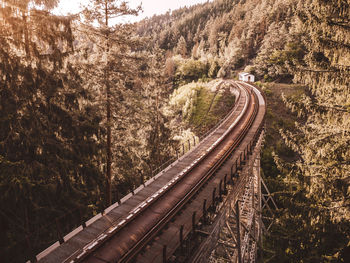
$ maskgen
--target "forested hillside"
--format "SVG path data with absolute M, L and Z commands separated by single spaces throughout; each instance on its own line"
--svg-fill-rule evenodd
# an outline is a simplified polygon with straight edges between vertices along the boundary
M 228 89 L 216 89 L 219 82 L 216 78 L 235 78 L 238 71 L 247 71 L 255 74 L 268 99 L 266 142 L 262 154 L 262 167 L 264 176 L 274 194 L 278 207 L 274 225 L 264 239 L 261 262 L 349 262 L 350 248 L 350 47 L 350 0 L 218 0 L 180 9 L 133 24 L 112 24 L 113 18 L 128 15 L 135 15 L 141 10 L 130 8 L 120 0 L 89 0 L 81 13 L 76 16 L 62 17 L 53 15 L 51 11 L 57 4 L 58 0 L 1 0 L 0 5 L 0 251 L 0 258 L 8 262 L 22 262 L 56 241 L 58 235 L 66 233 L 140 185 L 152 175 L 154 170 L 175 155 L 179 145 L 193 136 L 201 136 L 228 112 L 235 99 Z
M 234 77 L 237 71 L 243 70 L 255 73 L 262 82 L 262 87 L 273 100 L 268 112 L 267 143 L 263 152 L 263 172 L 272 189 L 277 192 L 274 195 L 280 207 L 272 231 L 266 236 L 264 256 L 267 262 L 348 262 L 350 251 L 350 211 L 349 196 L 350 192 L 349 167 L 349 73 L 349 1 L 294 0 L 284 1 L 253 0 L 239 1 L 218 0 L 214 2 L 183 9 L 143 21 L 139 25 L 139 35 L 150 36 L 150 43 L 167 51 L 167 72 L 172 78 L 175 86 L 184 81 L 220 77 Z M 292 86 L 286 90 L 288 96 L 284 94 L 282 86 L 274 85 L 272 90 L 266 83 L 272 81 L 292 82 L 303 86 Z M 282 111 L 286 112 L 283 118 L 279 117 Z
M 130 8 L 121 1 L 86 1 L 86 6 L 79 16 L 61 17 L 53 15 L 50 10 L 59 2 L 55 0 L 29 0 L 19 1 L 5 0 L 0 2 L 0 205 L 0 258 L 6 262 L 23 262 L 48 247 L 76 227 L 128 193 L 150 178 L 158 167 L 176 155 L 176 150 L 181 143 L 194 135 L 190 128 L 203 132 L 214 126 L 234 103 L 234 96 L 223 97 L 221 91 L 211 91 L 211 87 L 204 83 L 195 87 L 187 86 L 182 89 L 194 91 L 187 119 L 177 118 L 180 106 L 171 106 L 169 97 L 174 91 L 171 78 L 165 72 L 165 51 L 158 48 L 147 49 L 147 40 L 135 35 L 135 25 L 120 24 L 112 25 L 113 17 L 138 14 L 139 10 Z M 176 105 L 178 97 L 174 95 L 172 101 Z M 207 106 L 206 101 L 213 101 L 212 107 Z M 188 98 L 184 97 L 184 102 L 189 102 Z
M 176 55 L 180 55 L 188 63 L 192 62 L 195 69 L 199 71 L 198 78 L 203 74 L 211 78 L 220 77 L 234 77 L 233 72 L 238 69 L 244 69 L 247 65 L 252 65 L 248 70 L 262 77 L 273 79 L 291 77 L 287 69 L 297 60 L 302 58 L 303 52 L 299 39 L 294 36 L 292 26 L 295 21 L 293 20 L 296 1 L 292 0 L 282 1 L 283 0 L 270 1 L 250 0 L 242 1 L 218 0 L 213 2 L 182 9 L 161 16 L 157 16 L 140 22 L 138 26 L 138 31 L 141 36 L 146 36 L 150 38 L 150 47 L 155 45 L 167 51 L 167 64 L 169 71 L 173 64 L 177 65 Z M 184 79 L 184 73 L 180 70 L 175 75 L 175 79 Z M 277 54 L 286 48 L 288 51 L 283 58 Z
M 297 121 L 295 130 L 291 131 L 281 130 L 286 142 L 300 157 L 298 161 L 290 163 L 277 161 L 281 169 L 287 172 L 285 182 L 292 191 L 285 195 L 294 201 L 285 200 L 280 222 L 286 224 L 282 230 L 279 223 L 275 234 L 280 236 L 286 242 L 281 247 L 287 255 L 289 260 L 311 262 L 346 262 L 350 260 L 350 201 L 349 197 L 350 191 L 349 163 L 350 157 L 349 138 L 349 122 L 350 118 L 349 105 L 350 99 L 349 70 L 350 40 L 349 20 L 350 14 L 349 1 L 325 1 L 314 0 L 297 2 L 295 31 L 300 34 L 304 48 L 305 55 L 302 61 L 298 63 L 294 71 L 295 82 L 304 84 L 306 88 L 306 93 L 300 97 L 292 98 L 284 98 L 287 106 L 301 117 L 303 121 Z M 288 230 L 287 224 L 297 226 Z M 296 240 L 295 244 L 289 240 Z
M 49 12 L 57 4 L 56 0 L 33 1 L 29 0 L 17 1 L 0 1 L 0 186 L 0 258 L 6 262 L 22 262 L 54 243 L 61 237 L 139 185 L 150 176 L 153 170 L 174 154 L 173 149 L 177 143 L 167 126 L 168 120 L 160 110 L 170 92 L 162 73 L 164 66 L 161 51 L 142 51 L 143 41 L 133 34 L 133 28 L 129 25 L 109 25 L 110 19 L 116 15 L 133 14 L 139 12 L 117 1 L 108 1 L 107 11 L 100 1 L 87 1 L 87 5 L 80 17 L 56 17 Z

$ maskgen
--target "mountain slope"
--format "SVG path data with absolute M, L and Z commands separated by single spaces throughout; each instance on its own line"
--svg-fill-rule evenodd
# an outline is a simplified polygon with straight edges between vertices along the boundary
M 251 0 L 240 1 L 218 0 L 216 1 L 181 9 L 161 16 L 157 16 L 143 21 L 138 24 L 138 32 L 140 36 L 150 37 L 150 46 L 158 46 L 163 49 L 169 51 L 168 56 L 174 55 L 178 54 L 185 58 L 190 58 L 201 60 L 208 60 L 210 64 L 218 63 L 221 70 L 218 76 L 230 76 L 232 71 L 253 63 L 253 59 L 262 53 L 261 56 L 266 55 L 262 49 L 268 49 L 271 53 L 275 50 L 282 50 L 287 40 L 292 21 L 294 15 L 293 8 L 296 2 L 295 0 L 280 1 L 282 0 L 271 1 Z M 270 40 L 277 34 L 279 35 L 280 41 L 275 41 L 269 45 Z M 267 73 L 259 71 L 260 75 Z

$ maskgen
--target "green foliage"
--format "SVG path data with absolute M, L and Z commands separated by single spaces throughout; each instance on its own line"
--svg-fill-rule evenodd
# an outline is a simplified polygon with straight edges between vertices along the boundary
M 182 57 L 186 57 L 187 53 L 187 44 L 185 38 L 182 36 L 181 36 L 178 42 L 176 49 L 177 54 L 181 55 Z
M 278 84 L 262 83 L 258 82 L 257 84 L 261 87 L 267 97 L 268 105 L 266 116 L 266 131 L 265 138 L 266 142 L 261 155 L 261 164 L 262 170 L 269 183 L 269 188 L 271 188 L 270 180 L 274 184 L 278 184 L 279 188 L 274 188 L 270 189 L 273 193 L 273 189 L 276 191 L 280 191 L 284 187 L 281 181 L 281 178 L 277 179 L 280 174 L 275 162 L 275 155 L 291 160 L 295 160 L 297 155 L 285 144 L 283 139 L 279 133 L 279 130 L 284 129 L 295 130 L 294 121 L 296 120 L 296 116 L 292 115 L 285 106 L 282 100 L 282 94 L 285 93 L 289 96 L 295 96 L 304 90 L 295 85 Z
M 86 23 L 81 26 L 85 32 L 85 37 L 89 39 L 88 43 L 83 43 L 85 50 L 92 49 L 95 51 L 85 55 L 86 59 L 80 62 L 84 68 L 85 84 L 92 89 L 97 90 L 96 94 L 100 103 L 100 107 L 105 117 L 103 124 L 106 131 L 104 162 L 106 173 L 106 188 L 104 196 L 106 206 L 112 205 L 112 182 L 116 174 L 120 173 L 118 164 L 122 165 L 131 160 L 136 159 L 137 155 L 133 151 L 122 149 L 128 145 L 138 144 L 135 139 L 124 136 L 127 134 L 135 134 L 137 129 L 137 125 L 129 125 L 136 123 L 136 119 L 138 107 L 134 100 L 136 99 L 135 92 L 132 88 L 136 78 L 135 73 L 137 71 L 141 58 L 139 53 L 134 51 L 141 46 L 139 40 L 132 36 L 133 27 L 125 24 L 111 25 L 112 19 L 128 15 L 136 15 L 141 8 L 132 9 L 125 2 L 117 0 L 90 0 L 85 8 L 83 13 Z M 124 137 L 130 140 L 120 140 Z M 127 117 L 134 116 L 134 120 Z M 129 155 L 125 157 L 125 153 L 129 153 Z M 123 114 L 126 118 L 122 118 Z
M 349 261 L 350 224 L 348 167 L 349 161 L 349 116 L 346 106 L 349 102 L 348 70 L 350 49 L 348 43 L 350 32 L 348 26 L 339 22 L 349 17 L 349 7 L 347 1 L 327 1 L 312 0 L 308 1 L 299 1 L 297 15 L 293 30 L 299 37 L 301 44 L 287 44 L 283 51 L 275 55 L 273 63 L 282 64 L 288 63 L 292 65 L 289 70 L 294 74 L 296 82 L 303 83 L 307 88 L 303 95 L 299 92 L 293 96 L 285 96 L 284 101 L 289 108 L 301 117 L 297 120 L 295 128 L 286 127 L 280 131 L 286 144 L 296 152 L 297 159 L 291 160 L 281 154 L 275 160 L 281 173 L 281 186 L 282 192 L 276 197 L 280 205 L 279 218 L 269 235 L 267 244 L 274 248 L 276 254 L 270 262 L 345 262 Z
M 208 83 L 192 83 L 180 87 L 171 95 L 169 105 L 174 114 L 181 114 L 183 121 L 187 123 L 187 126 L 191 128 L 198 136 L 202 135 L 215 125 L 218 121 L 226 115 L 233 106 L 235 101 L 235 96 L 228 90 L 219 90 L 213 91 L 213 88 L 218 84 L 214 82 Z
M 0 76 L 0 168 L 0 222 L 1 226 L 0 241 L 3 261 L 23 261 L 29 257 L 23 241 L 27 235 L 33 249 L 38 252 L 55 239 L 54 227 L 46 229 L 41 227 L 49 224 L 55 218 L 72 210 L 81 209 L 83 216 L 92 212 L 87 205 L 101 206 L 100 185 L 103 178 L 99 169 L 102 144 L 100 140 L 105 130 L 100 128 L 101 118 L 96 107 L 92 102 L 93 94 L 82 83 L 78 68 L 72 63 L 73 45 L 73 36 L 69 19 L 56 17 L 45 11 L 37 10 L 35 4 L 39 1 L 3 1 L 0 11 Z M 61 228 L 73 228 L 77 222 L 67 220 Z M 40 1 L 51 8 L 55 1 Z
M 166 66 L 163 59 L 164 55 L 162 51 L 157 49 L 151 58 L 150 63 L 150 70 L 149 70 L 152 81 L 148 83 L 144 93 L 147 99 L 144 102 L 142 114 L 143 118 L 145 118 L 143 125 L 140 129 L 144 129 L 147 140 L 144 147 L 146 153 L 142 161 L 146 164 L 147 168 L 142 170 L 144 180 L 148 175 L 152 175 L 153 170 L 159 167 L 170 159 L 175 156 L 176 152 L 175 149 L 177 145 L 176 141 L 172 139 L 174 129 L 171 125 L 170 120 L 174 119 L 174 115 L 166 116 L 164 108 L 168 102 L 168 96 L 171 91 L 167 82 L 167 78 L 163 76 L 166 69 Z
M 209 115 L 211 105 L 216 103 L 218 99 L 217 96 L 206 89 L 202 87 L 201 87 L 197 90 L 196 99 L 194 100 L 193 107 L 190 113 L 188 117 L 187 117 L 189 122 L 196 127 L 200 126 L 201 125 L 205 127 L 207 125 L 215 121 L 215 117 L 210 114 Z M 205 122 L 203 122 L 203 120 L 206 115 Z
M 210 67 L 208 73 L 208 77 L 211 78 L 216 78 L 220 69 L 220 66 L 218 61 L 214 59 L 210 64 Z
M 254 61 L 257 75 L 263 77 L 265 81 L 271 81 L 275 80 L 286 81 L 291 81 L 293 72 L 297 64 L 302 61 L 305 55 L 305 48 L 301 41 L 301 34 L 293 31 L 293 24 L 295 24 L 295 17 L 292 12 L 289 19 L 276 23 L 272 23 L 269 28 L 266 36 L 263 41 L 262 45 L 257 56 Z
M 181 114 L 181 116 L 185 119 L 187 119 L 190 114 L 189 115 L 190 110 L 193 106 L 193 102 L 196 98 L 197 91 L 199 90 L 200 86 L 199 84 L 191 83 L 186 85 L 185 85 L 175 89 L 169 100 L 169 106 L 171 111 L 175 112 L 175 114 Z
M 279 64 L 285 64 L 286 62 L 290 62 L 290 63 L 294 61 L 301 63 L 305 55 L 305 48 L 301 43 L 293 42 L 289 42 L 291 43 L 287 43 L 283 51 L 281 52 L 276 51 L 276 52 L 272 54 L 271 58 L 270 58 L 272 63 Z
M 220 77 L 230 76 L 231 69 L 239 69 L 251 63 L 257 55 L 261 57 L 258 64 L 264 67 L 264 72 L 261 76 L 268 73 L 270 65 L 266 56 L 275 50 L 283 50 L 294 13 L 295 0 L 281 1 L 264 1 L 260 0 L 234 1 L 219 0 L 188 8 L 186 7 L 173 12 L 158 16 L 142 21 L 138 25 L 138 33 L 142 36 L 150 36 L 152 44 L 185 57 L 189 55 L 190 50 L 194 59 L 198 59 L 211 61 L 209 73 L 210 78 L 216 77 L 218 72 Z
M 262 152 L 261 164 L 266 182 L 272 192 L 275 192 L 274 198 L 280 208 L 276 213 L 276 218 L 269 234 L 265 236 L 264 247 L 266 259 L 269 258 L 269 262 L 347 262 L 342 260 L 345 251 L 341 244 L 346 244 L 347 236 L 347 225 L 343 222 L 340 224 L 334 224 L 329 219 L 323 218 L 324 214 L 327 210 L 324 202 L 321 206 L 317 197 L 312 197 L 308 195 L 309 187 L 309 183 L 302 174 L 302 171 L 293 165 L 299 161 L 299 152 L 294 152 L 285 144 L 284 140 L 278 132 L 280 129 L 295 132 L 299 131 L 294 124 L 294 121 L 302 122 L 306 120 L 298 118 L 287 109 L 283 103 L 282 92 L 285 98 L 301 98 L 305 92 L 305 87 L 294 85 L 290 87 L 287 85 L 268 84 L 264 89 L 269 91 L 268 98 L 268 111 L 266 117 L 267 126 L 266 133 L 266 142 Z
M 208 74 L 208 63 L 205 61 L 190 59 L 184 59 L 186 60 L 180 59 L 182 60 L 177 60 L 177 69 L 175 73 L 175 79 L 174 84 L 175 88 L 176 86 L 198 80 L 202 78 L 206 78 Z

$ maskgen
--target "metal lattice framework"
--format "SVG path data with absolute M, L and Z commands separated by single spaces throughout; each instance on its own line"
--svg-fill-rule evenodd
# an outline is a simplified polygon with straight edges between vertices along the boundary
M 273 223 L 274 217 L 274 210 L 277 206 L 260 174 L 260 151 L 263 138 L 262 133 L 253 153 L 247 161 L 246 159 L 246 165 L 237 173 L 236 178 L 241 178 L 241 182 L 237 179 L 228 189 L 227 195 L 220 204 L 218 204 L 212 215 L 212 219 L 211 223 L 200 232 L 207 234 L 206 237 L 190 261 L 195 262 L 216 262 L 220 263 L 229 262 L 236 262 L 240 263 L 249 262 L 256 263 L 258 247 L 261 245 L 261 238 L 264 231 L 268 231 Z M 261 215 L 263 211 L 267 216 Z

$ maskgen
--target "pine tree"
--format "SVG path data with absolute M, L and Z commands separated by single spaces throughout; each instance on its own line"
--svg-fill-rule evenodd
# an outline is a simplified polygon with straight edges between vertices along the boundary
M 210 28 L 208 40 L 209 44 L 209 51 L 213 56 L 217 55 L 218 47 L 218 42 L 219 26 L 219 19 L 217 19 L 213 21 L 212 22 L 210 25 Z
M 291 171 L 285 181 L 292 190 L 288 198 L 293 198 L 293 203 L 286 199 L 284 203 L 285 207 L 279 220 L 276 234 L 280 234 L 278 246 L 280 250 L 279 255 L 287 251 L 288 262 L 345 262 L 349 260 L 350 207 L 349 192 L 350 188 L 349 177 L 350 150 L 349 146 L 350 136 L 349 130 L 350 124 L 350 113 L 348 107 L 350 103 L 349 69 L 350 47 L 349 43 L 350 35 L 349 24 L 350 10 L 348 1 L 332 1 L 310 0 L 298 2 L 298 21 L 296 28 L 302 36 L 302 40 L 306 50 L 306 54 L 303 60 L 297 63 L 298 68 L 294 72 L 296 81 L 305 84 L 308 90 L 304 96 L 295 99 L 285 98 L 286 102 L 289 107 L 303 117 L 303 121 L 297 123 L 297 130 L 293 132 L 283 131 L 283 136 L 290 147 L 299 154 L 300 160 L 287 168 Z
M 172 81 L 174 78 L 175 73 L 176 69 L 176 65 L 174 59 L 170 57 L 166 60 L 165 65 L 165 74 L 168 78 L 168 79 Z
M 182 57 L 186 57 L 187 55 L 187 43 L 184 37 L 182 35 L 179 39 L 176 49 L 176 53 L 182 56 Z
M 305 164 L 301 169 L 305 172 L 305 176 L 310 175 L 310 194 L 319 196 L 321 202 L 327 201 L 331 207 L 339 207 L 331 214 L 334 220 L 350 219 L 350 211 L 346 208 L 349 204 L 344 191 L 340 185 L 345 184 L 349 175 L 347 171 L 350 152 L 348 147 L 349 137 L 348 131 L 350 115 L 347 107 L 350 103 L 350 87 L 348 83 L 350 62 L 350 47 L 349 42 L 350 32 L 347 22 L 350 12 L 349 4 L 345 1 L 315 1 L 299 2 L 302 6 L 299 16 L 306 30 L 304 41 L 309 53 L 305 58 L 306 67 L 302 63 L 296 73 L 296 80 L 305 83 L 310 90 L 311 96 L 305 97 L 295 109 L 301 114 L 305 113 L 308 119 L 305 126 L 301 128 L 302 137 L 306 139 L 299 147 Z M 330 32 L 337 32 L 336 36 Z
M 100 146 L 99 141 L 100 132 L 99 125 L 101 120 L 91 102 L 91 93 L 83 86 L 77 69 L 70 61 L 73 50 L 73 37 L 70 18 L 52 16 L 48 10 L 56 5 L 57 1 L 29 1 L 31 0 L 15 1 L 1 1 L 0 16 L 0 167 L 0 197 L 1 213 L 0 217 L 1 229 L 0 239 L 1 251 L 6 251 L 3 260 L 25 261 L 28 252 L 21 242 L 26 236 L 33 249 L 41 248 L 57 238 L 52 232 L 40 232 L 40 239 L 37 235 L 39 228 L 50 223 L 54 219 L 70 210 L 98 203 L 101 177 L 98 167 Z M 17 244 L 12 254 L 8 249 Z M 36 4 L 41 4 L 40 10 Z
M 112 131 L 121 128 L 116 124 L 114 116 L 121 117 L 124 112 L 117 112 L 121 110 L 119 102 L 124 100 L 123 96 L 129 91 L 123 93 L 125 82 L 128 76 L 133 76 L 133 65 L 132 46 L 136 43 L 131 34 L 133 29 L 128 25 L 119 24 L 112 26 L 113 19 L 128 15 L 137 15 L 140 8 L 134 9 L 129 8 L 126 2 L 118 0 L 91 0 L 90 5 L 86 7 L 84 13 L 87 20 L 90 24 L 90 34 L 95 35 L 96 59 L 97 64 L 93 74 L 95 77 L 91 79 L 91 85 L 100 86 L 100 91 L 104 98 L 106 122 L 105 123 L 107 133 L 106 138 L 106 188 L 105 195 L 106 205 L 109 206 L 112 201 L 112 191 L 111 187 L 112 183 L 113 145 Z M 92 26 L 95 21 L 99 24 L 97 28 Z
M 154 50 L 149 62 L 149 78 L 150 80 L 145 90 L 147 100 L 145 102 L 146 106 L 145 111 L 147 115 L 148 136 L 146 149 L 148 149 L 148 154 L 147 163 L 151 170 L 151 171 L 159 167 L 175 155 L 174 147 L 176 143 L 171 139 L 172 133 L 169 127 L 169 119 L 165 115 L 162 110 L 166 103 L 171 90 L 169 87 L 165 73 L 166 67 L 168 65 L 164 65 L 164 51 L 161 51 L 159 48 Z

